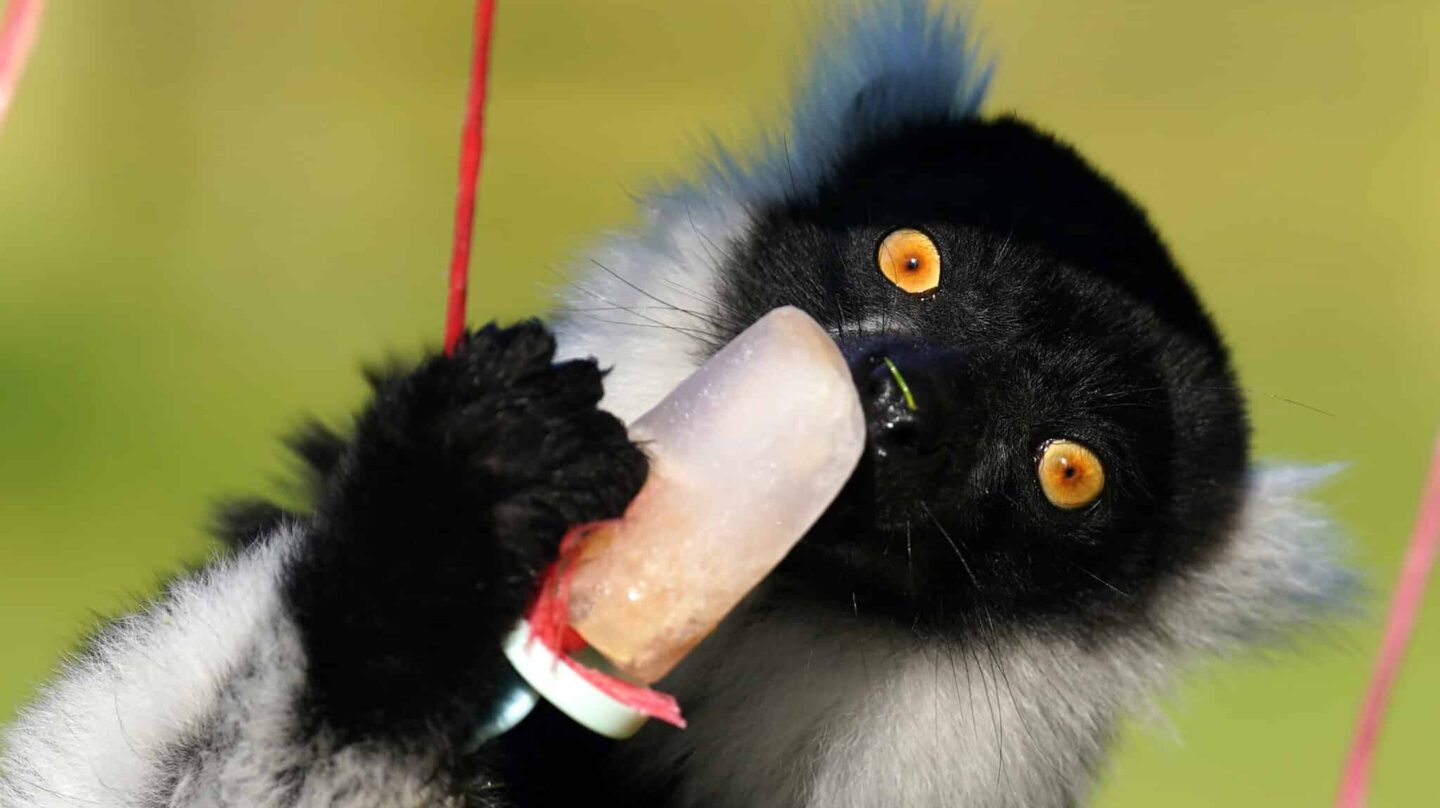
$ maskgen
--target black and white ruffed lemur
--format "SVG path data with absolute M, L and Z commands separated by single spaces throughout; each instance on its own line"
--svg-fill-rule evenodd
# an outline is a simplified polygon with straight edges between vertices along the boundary
M 1140 208 L 1065 144 L 1014 117 L 978 117 L 989 70 L 977 64 L 961 21 L 908 0 L 854 12 L 822 38 L 785 129 L 742 157 L 719 150 L 701 178 L 648 198 L 644 223 L 584 254 L 569 302 L 548 321 L 474 330 L 451 358 L 433 354 L 407 370 L 373 374 L 374 393 L 344 435 L 313 426 L 292 442 L 312 470 L 313 508 L 295 514 L 252 501 L 225 510 L 231 549 L 203 569 L 176 579 L 154 603 L 105 627 L 8 730 L 0 766 L 0 806 L 813 806 L 1068 806 L 1084 803 L 1119 721 L 1192 657 L 1274 639 L 1332 613 L 1351 589 L 1325 522 L 1304 495 L 1324 471 L 1251 466 L 1243 401 L 1221 337 Z M 869 422 L 869 450 L 838 501 L 776 571 L 659 687 L 678 696 L 691 725 L 683 731 L 655 722 L 624 743 L 594 737 L 544 705 L 513 731 L 482 744 L 473 740 L 498 703 L 502 636 L 520 616 L 567 525 L 620 515 L 645 478 L 648 459 L 623 428 L 758 316 L 784 304 L 802 308 L 830 330 L 852 367 Z

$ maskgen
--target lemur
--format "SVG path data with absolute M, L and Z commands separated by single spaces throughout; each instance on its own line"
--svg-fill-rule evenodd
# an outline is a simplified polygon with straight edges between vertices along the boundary
M 347 430 L 310 426 L 290 442 L 309 466 L 310 508 L 290 511 L 252 499 L 224 510 L 229 549 L 202 568 L 177 576 L 151 604 L 102 628 L 7 731 L 0 767 L 0 806 L 713 806 L 780 807 L 1071 806 L 1085 803 L 1120 721 L 1194 658 L 1274 640 L 1327 617 L 1352 590 L 1326 519 L 1306 498 L 1321 471 L 1252 465 L 1243 396 L 1220 334 L 1140 206 L 1065 143 L 1016 117 L 979 114 L 990 74 L 961 18 L 910 0 L 854 9 L 819 38 L 784 129 L 746 148 L 716 147 L 699 173 L 648 195 L 642 223 L 585 251 L 549 319 L 474 328 L 454 353 L 371 374 L 373 392 Z M 504 695 L 501 638 L 521 616 L 568 526 L 621 515 L 647 475 L 647 456 L 623 427 L 763 313 L 786 305 L 801 308 L 828 329 L 851 367 L 867 418 L 868 450 L 838 500 L 774 572 L 660 686 L 685 705 L 688 730 L 653 723 L 628 742 L 602 740 L 544 706 L 511 732 L 483 741 L 475 735 Z M 900 406 L 899 378 L 918 406 Z

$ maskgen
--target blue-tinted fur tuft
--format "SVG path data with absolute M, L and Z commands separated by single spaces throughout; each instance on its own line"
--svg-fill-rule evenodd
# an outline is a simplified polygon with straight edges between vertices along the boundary
M 965 17 L 952 10 L 929 8 L 923 0 L 907 0 L 881 5 L 851 6 L 832 15 L 812 41 L 811 60 L 796 90 L 788 123 L 783 132 L 768 135 L 753 155 L 745 156 L 721 145 L 712 163 L 712 178 L 742 200 L 761 203 L 808 197 L 816 191 L 842 158 L 856 148 L 916 124 L 976 117 L 992 75 L 993 63 L 978 56 L 978 44 Z

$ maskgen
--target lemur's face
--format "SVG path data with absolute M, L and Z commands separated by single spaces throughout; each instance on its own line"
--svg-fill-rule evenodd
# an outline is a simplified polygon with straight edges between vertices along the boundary
M 1001 120 L 915 127 L 851 156 L 819 191 L 762 210 L 725 257 L 714 303 L 722 337 L 730 337 L 775 306 L 798 305 L 831 330 L 851 365 L 868 419 L 869 449 L 845 493 L 782 568 L 782 580 L 834 606 L 941 630 L 979 620 L 1078 619 L 1095 626 L 1138 606 L 1155 585 L 1222 537 L 1241 500 L 1247 428 L 1222 345 L 1139 210 L 1070 151 L 1019 123 Z

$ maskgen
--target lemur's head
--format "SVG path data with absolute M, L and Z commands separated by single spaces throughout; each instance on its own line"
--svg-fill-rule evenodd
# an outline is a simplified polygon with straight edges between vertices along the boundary
M 850 362 L 869 421 L 869 451 L 846 493 L 788 566 L 850 608 L 882 609 L 905 623 L 941 624 L 976 615 L 1091 617 L 1129 611 L 1143 601 L 1153 584 L 1197 557 L 1233 524 L 1245 480 L 1247 429 L 1236 383 L 1216 331 L 1138 207 L 1068 148 L 1012 118 L 993 121 L 938 116 L 905 121 L 842 155 L 814 188 L 754 209 L 752 224 L 725 252 L 709 326 L 727 337 L 778 304 L 798 305 L 830 328 Z M 888 114 L 883 86 L 856 100 L 855 114 Z
M 722 151 L 701 180 L 652 197 L 644 225 L 592 251 L 557 320 L 562 352 L 612 365 L 603 405 L 629 421 L 649 408 L 718 347 L 776 306 L 799 306 L 828 328 L 850 363 L 869 420 L 869 450 L 843 494 L 751 602 L 662 684 L 707 716 L 675 741 L 644 733 L 635 765 L 697 770 L 696 804 L 711 804 L 760 769 L 774 776 L 744 804 L 790 804 L 786 773 L 809 768 L 811 805 L 900 803 L 1053 804 L 1079 799 L 1114 718 L 1188 651 L 1224 649 L 1302 624 L 1341 600 L 1348 581 L 1326 551 L 1325 526 L 1300 496 L 1314 474 L 1249 469 L 1245 412 L 1224 343 L 1169 253 L 1136 204 L 1067 146 L 1017 119 L 978 117 L 989 70 L 977 65 L 960 22 L 930 13 L 922 0 L 902 0 L 863 13 L 822 40 L 788 128 L 747 159 Z M 874 802 L 841 794 L 888 780 L 876 773 L 917 766 L 927 775 Z
M 972 63 L 961 29 L 911 4 L 895 15 L 863 20 L 815 69 L 792 128 L 755 161 L 723 160 L 703 185 L 661 197 L 648 234 L 612 244 L 591 281 L 581 283 L 569 326 L 572 353 L 593 353 L 615 366 L 608 404 L 631 418 L 682 373 L 775 306 L 797 305 L 830 329 L 849 360 L 869 419 L 869 452 L 843 495 L 782 571 L 817 597 L 913 625 L 943 626 L 984 617 L 1111 619 L 1140 607 L 1156 583 L 1203 555 L 1234 523 L 1245 484 L 1247 428 L 1236 382 L 1216 330 L 1139 207 L 1071 149 L 1015 118 L 984 120 L 975 115 L 987 76 Z
M 988 72 L 974 62 L 963 26 L 914 0 L 863 13 L 821 44 L 788 128 L 747 160 L 722 151 L 702 180 L 652 197 L 647 222 L 590 253 L 557 322 L 562 352 L 612 365 L 604 405 L 626 420 L 639 416 L 721 345 L 776 306 L 799 306 L 830 330 L 850 364 L 869 422 L 869 449 L 843 494 L 750 603 L 662 684 L 721 721 L 698 722 L 682 743 L 697 754 L 643 746 L 654 765 L 705 765 L 717 794 L 758 767 L 814 766 L 816 794 L 844 788 L 869 767 L 910 766 L 926 756 L 953 781 L 944 787 L 988 805 L 1007 790 L 1026 789 L 1036 802 L 1079 795 L 1115 717 L 1186 651 L 1221 649 L 1291 628 L 1342 599 L 1347 579 L 1336 569 L 1300 492 L 1315 478 L 1291 471 L 1256 473 L 1247 464 L 1248 429 L 1238 384 L 1215 326 L 1139 207 L 1069 147 L 1017 119 L 978 117 Z M 991 741 L 958 719 L 902 731 L 914 715 L 976 715 L 975 694 L 1002 688 L 1011 704 L 989 703 Z M 1017 758 L 1046 761 L 1011 779 L 953 773 L 956 758 L 990 772 Z M 768 727 L 766 752 L 737 748 L 745 724 Z

